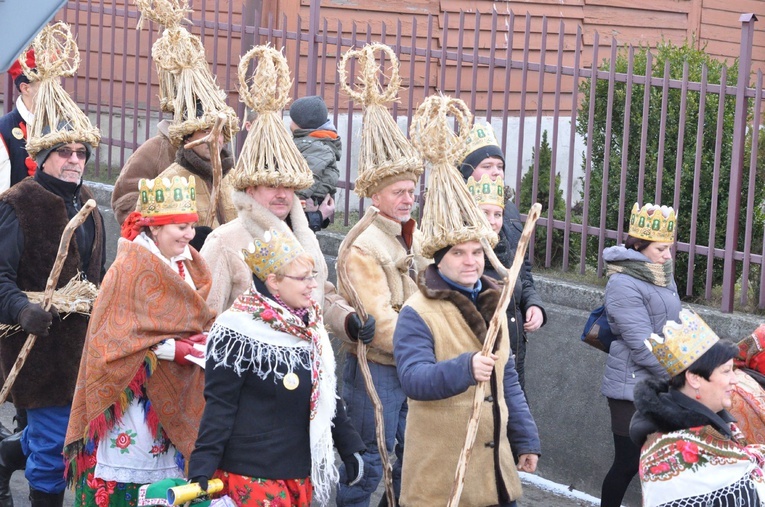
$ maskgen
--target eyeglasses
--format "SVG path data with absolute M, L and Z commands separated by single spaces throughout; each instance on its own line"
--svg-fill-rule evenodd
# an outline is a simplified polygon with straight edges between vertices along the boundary
M 54 150 L 59 156 L 65 159 L 69 159 L 73 153 L 76 154 L 77 158 L 82 161 L 86 160 L 87 156 L 87 152 L 84 150 L 73 150 L 67 147 L 61 147 L 61 148 Z
M 288 275 L 283 275 L 284 277 L 299 281 L 306 283 L 316 280 L 319 275 L 319 273 L 317 272 L 313 272 L 309 275 L 301 277 Z

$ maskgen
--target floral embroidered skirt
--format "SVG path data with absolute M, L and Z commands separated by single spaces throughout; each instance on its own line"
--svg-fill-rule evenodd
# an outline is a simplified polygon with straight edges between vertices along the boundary
M 77 507 L 137 507 L 139 488 L 143 485 L 130 483 L 121 483 L 114 481 L 106 481 L 94 477 L 94 472 L 95 466 L 85 471 L 75 486 L 75 496 L 74 505 Z
M 313 490 L 310 478 L 281 480 L 253 478 L 218 470 L 214 476 L 224 482 L 224 488 L 222 494 L 227 494 L 238 507 L 310 507 L 311 503 Z

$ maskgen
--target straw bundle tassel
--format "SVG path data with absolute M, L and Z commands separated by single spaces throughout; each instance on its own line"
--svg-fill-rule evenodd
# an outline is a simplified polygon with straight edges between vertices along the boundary
M 60 84 L 60 78 L 74 76 L 79 66 L 80 59 L 78 47 L 67 24 L 61 21 L 52 25 L 46 26 L 34 40 L 32 44 L 35 54 L 37 68 L 35 72 L 26 67 L 26 51 L 21 59 L 22 71 L 28 76 L 32 76 L 40 83 L 35 102 L 35 120 L 31 126 L 26 148 L 29 155 L 32 159 L 42 150 L 59 143 L 88 142 L 96 149 L 100 141 L 100 131 L 92 125 L 90 121 Z M 49 132 L 42 132 L 45 127 L 51 128 Z
M 236 189 L 243 190 L 250 186 L 282 186 L 298 190 L 309 188 L 314 182 L 312 173 L 305 160 L 296 147 L 290 133 L 285 127 L 280 113 L 290 100 L 289 94 L 292 84 L 288 63 L 282 52 L 266 45 L 253 47 L 241 59 L 238 69 L 240 99 L 250 108 L 258 114 L 248 133 L 236 166 L 232 172 L 232 182 Z M 248 77 L 248 66 L 257 57 L 257 64 L 252 74 Z
M 136 5 L 141 14 L 137 24 L 137 30 L 141 30 L 146 19 L 157 23 L 164 28 L 162 36 L 156 40 L 152 47 L 152 57 L 155 61 L 158 77 L 160 109 L 164 112 L 173 113 L 177 87 L 177 75 L 172 72 L 173 66 L 170 62 L 159 64 L 162 60 L 173 59 L 173 53 L 176 47 L 181 48 L 185 47 L 178 42 L 185 36 L 191 36 L 185 28 L 181 27 L 182 22 L 187 21 L 186 16 L 192 12 L 187 6 L 187 0 L 136 0 Z M 204 55 L 201 41 L 192 41 L 200 49 L 197 53 Z
M 359 166 L 359 176 L 355 183 L 355 191 L 361 197 L 369 197 L 376 184 L 391 176 L 408 172 L 416 178 L 420 176 L 424 170 L 421 159 L 388 111 L 386 104 L 390 102 L 397 102 L 401 81 L 399 70 L 399 61 L 391 48 L 385 44 L 375 43 L 367 45 L 359 50 L 351 50 L 345 53 L 338 65 L 338 70 L 341 87 L 352 99 L 362 104 L 364 110 L 363 114 Z M 360 69 L 356 89 L 349 85 L 347 67 L 352 58 L 358 58 Z M 385 74 L 375 55 L 379 51 L 390 60 L 389 74 Z M 383 87 L 377 77 L 381 74 L 386 77 L 387 86 Z
M 93 304 L 98 294 L 98 288 L 92 283 L 82 278 L 80 273 L 67 283 L 67 285 L 56 290 L 53 295 L 52 304 L 57 310 L 62 319 L 66 318 L 69 314 L 76 313 L 83 315 L 90 315 Z M 19 325 L 0 324 L 0 339 L 21 330 Z M 25 292 L 30 302 L 39 304 L 43 302 L 44 292 Z
M 414 146 L 431 166 L 427 192 L 420 229 L 423 234 L 423 255 L 432 258 L 437 251 L 447 246 L 488 238 L 491 247 L 497 244 L 498 238 L 491 228 L 485 216 L 469 193 L 456 165 L 470 130 L 472 115 L 464 101 L 439 95 L 434 95 L 427 98 L 419 107 L 413 119 L 410 134 Z M 449 117 L 453 117 L 458 131 L 455 136 Z

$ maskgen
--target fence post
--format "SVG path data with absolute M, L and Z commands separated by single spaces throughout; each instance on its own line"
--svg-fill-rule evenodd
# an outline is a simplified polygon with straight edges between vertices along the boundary
M 318 42 L 317 37 L 319 29 L 320 0 L 310 0 L 309 13 L 308 50 L 306 82 L 306 95 L 316 95 L 318 54 Z M 298 38 L 300 35 L 298 28 Z
M 739 230 L 739 219 L 741 200 L 742 176 L 748 103 L 745 93 L 748 85 L 751 68 L 752 49 L 754 29 L 754 24 L 757 18 L 753 13 L 740 15 L 739 20 L 742 24 L 734 122 L 734 133 L 732 151 L 727 217 L 726 236 L 724 254 L 724 262 L 722 312 L 732 313 L 735 299 L 736 267 L 734 256 L 737 246 Z M 720 84 L 725 87 L 725 82 Z

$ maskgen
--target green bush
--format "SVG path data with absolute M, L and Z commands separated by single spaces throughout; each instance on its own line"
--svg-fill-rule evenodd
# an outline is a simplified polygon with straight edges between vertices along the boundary
M 554 208 L 550 211 L 550 176 L 552 152 L 548 139 L 547 130 L 543 131 L 539 151 L 535 148 L 532 153 L 532 162 L 527 171 L 522 178 L 519 199 L 519 208 L 522 213 L 526 213 L 534 202 L 542 204 L 542 216 L 547 217 L 551 216 L 559 220 L 565 220 L 566 205 L 561 187 L 561 178 L 559 173 L 555 173 L 554 192 Z M 547 248 L 547 227 L 536 226 L 533 252 L 537 264 L 545 263 Z M 551 265 L 556 267 L 562 265 L 564 232 L 560 229 L 554 229 L 551 247 Z M 534 168 L 537 157 L 539 157 L 539 174 L 537 182 L 537 191 L 536 198 L 532 200 Z
M 633 84 L 629 123 L 624 210 L 624 228 L 626 232 L 630 208 L 637 200 L 641 152 L 645 152 L 645 169 L 642 204 L 649 202 L 672 205 L 674 199 L 675 171 L 680 123 L 681 89 L 668 89 L 662 181 L 658 199 L 656 188 L 663 92 L 661 87 L 651 87 L 647 142 L 641 147 L 644 85 Z M 692 220 L 696 225 L 696 244 L 707 245 L 709 236 L 712 200 L 719 94 L 707 92 L 706 98 L 699 178 L 699 200 L 697 216 L 692 216 L 692 205 L 700 92 L 688 91 L 687 96 L 678 206 L 678 241 L 689 242 Z M 590 225 L 600 225 L 600 208 L 604 161 L 608 87 L 608 80 L 598 79 L 596 87 L 596 100 L 593 118 L 588 117 L 591 81 L 584 81 L 580 87 L 582 99 L 577 120 L 577 131 L 593 149 L 588 218 Z M 690 81 L 701 81 L 703 65 L 708 68 L 708 84 L 719 84 L 724 65 L 687 42 L 680 47 L 669 42 L 662 42 L 653 51 L 652 73 L 655 78 L 664 76 L 665 62 L 669 62 L 670 79 L 682 79 L 684 62 L 688 61 Z M 615 83 L 611 129 L 606 228 L 617 230 L 619 204 L 626 88 L 626 83 Z M 726 233 L 728 198 L 735 104 L 735 96 L 726 96 L 724 105 L 717 209 L 715 220 L 714 247 L 724 248 Z M 707 271 L 706 256 L 697 255 L 694 260 L 694 281 L 692 298 L 703 294 Z M 685 295 L 689 260 L 688 254 L 678 252 L 675 269 L 679 292 Z M 634 73 L 640 75 L 645 72 L 648 48 L 642 46 L 634 51 Z M 628 58 L 625 50 L 620 52 L 613 65 L 618 73 L 627 73 Z M 738 66 L 737 61 L 727 72 L 727 85 L 736 85 Z M 722 259 L 714 263 L 713 280 L 716 285 L 722 281 Z M 762 203 L 765 195 L 765 186 L 758 185 L 755 203 Z M 588 243 L 588 262 L 595 261 L 599 252 Z M 759 213 L 754 238 L 762 238 L 762 218 Z M 745 168 L 742 195 L 746 197 L 748 190 L 748 177 Z M 742 219 L 739 238 L 739 248 L 743 248 L 744 227 Z M 604 60 L 600 68 L 605 71 L 611 69 L 611 62 Z M 593 138 L 587 138 L 589 122 L 593 124 Z M 745 217 L 746 209 L 741 210 L 741 217 Z M 744 197 L 742 208 L 747 205 Z

